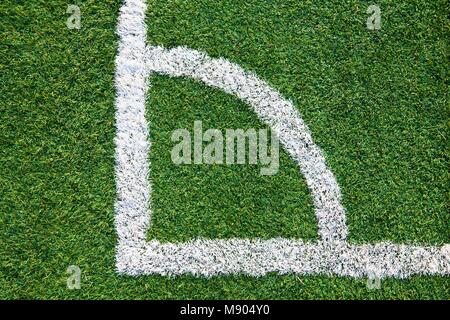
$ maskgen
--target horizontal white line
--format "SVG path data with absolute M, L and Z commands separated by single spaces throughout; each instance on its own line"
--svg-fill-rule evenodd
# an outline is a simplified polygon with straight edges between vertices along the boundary
M 277 238 L 269 240 L 248 240 L 244 239 L 214 240 L 199 239 L 183 243 L 169 243 L 161 244 L 157 241 L 153 241 L 137 246 L 120 245 L 117 252 L 118 256 L 117 263 L 118 272 L 131 275 L 148 274 L 177 275 L 186 273 L 205 277 L 240 273 L 255 276 L 261 276 L 271 272 L 286 274 L 292 273 L 306 275 L 316 274 L 361 277 L 373 275 L 380 278 L 389 277 L 404 278 L 413 275 L 450 275 L 450 245 L 439 247 L 425 247 L 394 244 L 388 242 L 376 244 L 352 245 L 345 242 L 322 242 L 310 243 L 299 240 L 293 240 Z

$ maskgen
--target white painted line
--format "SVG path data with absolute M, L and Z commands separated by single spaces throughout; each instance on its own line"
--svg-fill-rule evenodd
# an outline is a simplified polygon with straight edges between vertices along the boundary
M 141 247 L 131 246 L 119 246 L 118 251 L 117 268 L 119 272 L 131 275 L 147 274 L 176 275 L 186 273 L 208 277 L 212 276 L 241 273 L 256 276 L 261 276 L 271 272 L 304 274 L 315 274 L 360 277 L 374 275 L 380 278 L 391 277 L 403 278 L 417 274 L 437 274 L 446 275 L 450 274 L 449 246 L 439 247 L 419 247 L 386 243 L 359 245 L 351 245 L 344 241 L 334 242 L 319 242 L 311 243 L 295 240 L 276 238 L 270 240 L 246 239 L 212 240 L 200 239 L 178 244 L 167 243 L 163 245 L 157 241 L 152 241 Z
M 145 53 L 146 31 L 145 18 L 146 6 L 144 0 L 126 0 L 120 11 L 117 33 L 120 37 L 118 53 L 116 60 L 116 122 L 117 132 L 115 140 L 116 146 L 116 179 L 117 199 L 115 207 L 116 214 L 115 219 L 116 228 L 120 244 L 140 244 L 146 240 L 145 234 L 151 218 L 148 208 L 150 201 L 151 186 L 149 180 L 149 169 L 148 154 L 150 146 L 147 122 L 145 118 L 145 97 L 148 86 L 147 82 L 148 74 L 145 67 Z
M 163 275 L 188 273 L 207 276 L 235 273 L 262 275 L 268 272 L 311 274 L 333 274 L 357 277 L 374 274 L 384 277 L 404 277 L 416 274 L 450 274 L 449 247 L 417 247 L 385 243 L 361 245 L 352 245 L 345 242 L 347 231 L 339 187 L 320 150 L 314 143 L 307 127 L 296 108 L 257 76 L 224 59 L 212 59 L 203 53 L 183 47 L 168 50 L 161 47 L 146 46 L 145 0 L 127 0 L 121 9 L 118 27 L 120 39 L 118 55 L 116 61 L 116 119 L 117 123 L 116 150 L 116 174 L 117 194 L 115 222 L 119 240 L 116 258 L 118 272 L 133 275 L 158 273 Z M 270 126 L 293 159 L 298 163 L 313 197 L 321 242 L 311 243 L 291 239 L 251 240 L 241 239 L 219 240 L 200 239 L 178 244 L 161 244 L 157 241 L 146 242 L 146 235 L 151 219 L 149 167 L 148 155 L 150 148 L 148 128 L 145 117 L 145 97 L 148 86 L 147 80 L 151 73 L 192 78 L 236 96 L 250 105 L 260 119 Z

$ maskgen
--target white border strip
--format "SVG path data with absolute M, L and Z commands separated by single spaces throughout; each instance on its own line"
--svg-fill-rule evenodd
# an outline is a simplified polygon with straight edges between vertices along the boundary
M 198 239 L 184 243 L 174 244 L 170 243 L 162 244 L 157 241 L 151 241 L 142 247 L 130 246 L 118 246 L 117 267 L 119 272 L 131 275 L 150 274 L 155 273 L 163 275 L 177 275 L 186 273 L 208 277 L 212 276 L 243 273 L 254 276 L 261 276 L 271 272 L 276 272 L 282 274 L 294 273 L 303 275 L 312 274 L 334 275 L 355 277 L 374 276 L 381 278 L 390 277 L 404 278 L 417 274 L 437 274 L 446 275 L 450 274 L 450 264 L 449 260 L 450 246 L 439 247 L 419 247 L 386 243 L 381 243 L 373 245 L 351 245 L 343 241 L 339 242 L 323 242 L 309 243 L 298 240 L 277 238 L 269 240 L 252 240 L 242 239 L 214 240 Z
M 118 272 L 133 275 L 158 273 L 163 275 L 188 273 L 207 276 L 223 274 L 244 273 L 252 275 L 262 275 L 269 272 L 309 274 L 332 274 L 356 277 L 375 274 L 381 277 L 405 277 L 414 274 L 450 274 L 449 246 L 437 247 L 419 247 L 382 243 L 374 245 L 350 245 L 344 241 L 347 235 L 344 209 L 341 204 L 341 196 L 335 177 L 327 167 L 321 151 L 314 143 L 307 127 L 292 104 L 255 75 L 224 59 L 213 59 L 202 53 L 183 47 L 167 50 L 161 47 L 146 47 L 145 0 L 126 0 L 120 12 L 118 31 L 120 37 L 119 50 L 116 60 L 116 87 L 117 91 L 116 108 L 117 134 L 116 139 L 116 173 L 117 195 L 115 222 L 119 240 L 116 258 Z M 150 148 L 148 126 L 145 117 L 145 97 L 148 86 L 147 79 L 151 72 L 192 78 L 236 96 L 249 104 L 260 118 L 271 127 L 293 159 L 297 161 L 312 193 L 322 241 L 314 243 L 279 238 L 269 240 L 249 239 L 211 240 L 199 239 L 179 244 L 161 244 L 157 241 L 146 242 L 146 233 L 151 221 L 149 169 L 148 155 Z
M 145 55 L 146 29 L 145 20 L 146 6 L 144 0 L 127 0 L 120 10 L 118 26 L 118 33 L 120 38 L 116 63 L 116 122 L 117 132 L 115 140 L 116 146 L 116 177 L 117 199 L 115 207 L 116 214 L 115 221 L 120 244 L 140 245 L 146 241 L 145 233 L 147 229 L 151 218 L 149 208 L 151 189 L 149 178 L 149 168 L 148 155 L 150 147 L 148 127 L 145 115 L 145 101 L 148 85 L 147 81 L 148 75 L 145 66 Z

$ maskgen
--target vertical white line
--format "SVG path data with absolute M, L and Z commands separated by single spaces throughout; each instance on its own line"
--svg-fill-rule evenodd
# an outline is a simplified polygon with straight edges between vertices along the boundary
M 116 177 L 117 199 L 115 208 L 116 212 L 115 221 L 119 239 L 119 244 L 145 247 L 146 233 L 151 219 L 150 202 L 151 189 L 149 179 L 149 163 L 148 155 L 150 147 L 148 127 L 145 115 L 145 101 L 148 85 L 147 80 L 148 74 L 145 68 L 146 26 L 145 24 L 146 5 L 144 0 L 126 0 L 120 11 L 117 32 L 119 36 L 118 54 L 116 60 L 116 126 L 117 132 L 115 140 L 116 146 Z

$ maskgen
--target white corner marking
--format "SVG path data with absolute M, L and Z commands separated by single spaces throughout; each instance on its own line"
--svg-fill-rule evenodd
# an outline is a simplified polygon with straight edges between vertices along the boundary
M 346 242 L 347 232 L 345 210 L 341 203 L 341 193 L 335 177 L 327 166 L 321 150 L 314 143 L 309 129 L 292 103 L 254 74 L 245 71 L 237 65 L 222 58 L 214 59 L 201 52 L 184 47 L 169 49 L 146 45 L 145 0 L 126 0 L 120 11 L 117 33 L 120 37 L 118 53 L 116 60 L 116 170 L 117 201 L 115 207 L 115 223 L 118 236 L 116 262 L 117 272 L 132 275 L 149 274 L 174 275 L 186 273 L 206 276 L 241 273 L 257 276 L 270 272 L 308 274 L 331 274 L 355 277 L 366 276 L 375 269 L 379 277 L 405 277 L 416 274 L 450 274 L 450 254 L 449 245 L 438 247 L 422 247 L 388 243 L 353 245 Z M 298 163 L 300 172 L 304 175 L 313 199 L 319 228 L 320 242 L 307 242 L 297 239 L 274 238 L 269 240 L 251 239 L 239 239 L 217 240 L 198 239 L 178 244 L 170 243 L 162 244 L 155 240 L 147 242 L 146 235 L 151 219 L 151 187 L 148 155 L 150 150 L 149 129 L 145 118 L 146 94 L 152 72 L 175 77 L 188 77 L 220 89 L 237 97 L 248 104 L 261 120 L 271 127 L 290 156 Z

